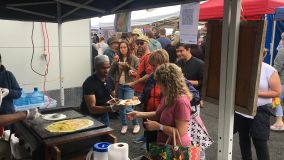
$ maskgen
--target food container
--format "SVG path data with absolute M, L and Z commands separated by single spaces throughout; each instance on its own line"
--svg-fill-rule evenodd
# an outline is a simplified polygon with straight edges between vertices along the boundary
M 93 147 L 93 160 L 108 160 L 108 148 L 110 144 L 111 143 L 105 142 L 98 142 L 100 143 L 96 143 Z

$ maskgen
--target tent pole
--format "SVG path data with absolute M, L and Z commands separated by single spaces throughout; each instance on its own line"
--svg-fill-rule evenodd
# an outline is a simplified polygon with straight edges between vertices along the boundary
M 235 98 L 235 93 L 236 79 L 238 47 L 238 43 L 240 23 L 240 16 L 241 0 L 232 0 L 230 1 L 224 0 L 224 16 L 222 36 L 221 64 L 220 87 L 219 119 L 218 138 L 218 160 L 232 160 L 233 132 L 234 116 Z
M 62 16 L 61 9 L 61 5 L 57 0 L 57 16 L 58 20 L 57 18 L 58 26 L 58 41 L 59 57 L 59 66 L 60 82 L 60 102 L 61 106 L 64 106 L 65 99 L 64 90 L 64 84 L 63 67 L 63 62 L 62 45 L 62 19 L 61 14 Z
M 59 69 L 60 73 L 60 102 L 61 106 L 64 106 L 64 87 L 63 82 L 64 84 L 63 69 L 63 62 L 62 47 L 62 22 L 58 22 L 58 39 L 59 47 L 58 45 L 59 49 L 59 63 L 60 71 Z
M 274 46 L 275 32 L 276 24 L 276 20 L 273 20 L 273 23 L 272 36 L 270 47 L 270 65 L 272 65 L 273 60 Z

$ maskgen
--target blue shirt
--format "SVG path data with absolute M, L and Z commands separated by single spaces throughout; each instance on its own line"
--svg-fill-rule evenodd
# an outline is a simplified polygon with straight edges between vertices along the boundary
M 157 39 L 160 43 L 163 49 L 165 49 L 167 45 L 171 44 L 171 40 L 168 38 L 165 37 L 161 37 Z

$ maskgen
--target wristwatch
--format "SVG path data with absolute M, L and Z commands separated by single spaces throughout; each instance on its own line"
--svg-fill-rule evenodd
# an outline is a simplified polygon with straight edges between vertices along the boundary
M 164 127 L 161 123 L 160 126 L 160 131 L 163 131 Z

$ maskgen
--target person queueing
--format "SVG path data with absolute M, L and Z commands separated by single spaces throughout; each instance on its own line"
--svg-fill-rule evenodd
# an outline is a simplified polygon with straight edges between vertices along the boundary
M 176 52 L 179 58 L 179 60 L 175 63 L 181 68 L 185 78 L 190 81 L 190 82 L 199 92 L 201 97 L 202 97 L 201 92 L 202 88 L 203 74 L 203 70 L 204 62 L 201 60 L 193 56 L 192 55 L 192 50 L 197 48 L 197 45 L 187 44 L 186 44 L 181 43 L 176 46 Z M 193 108 L 191 109 L 199 111 L 198 112 L 199 114 L 200 110 L 200 107 L 202 104 L 202 99 L 200 102 L 200 105 L 198 104 Z
M 114 60 L 117 53 L 118 53 L 119 47 L 118 49 L 119 41 L 116 37 L 112 37 L 108 39 L 108 44 L 109 46 L 107 47 L 103 53 L 103 55 L 104 55 L 108 56 L 110 64 L 112 64 L 113 60 Z
M 137 69 L 139 64 L 139 60 L 136 56 L 131 54 L 129 45 L 127 41 L 121 41 L 119 45 L 119 59 L 115 60 L 112 64 L 109 72 L 112 77 L 115 77 L 117 91 L 116 94 L 119 99 L 132 99 L 134 95 L 134 91 L 132 88 L 124 84 L 135 81 L 135 77 Z M 122 126 L 121 133 L 126 135 L 128 127 L 126 113 L 133 111 L 133 110 L 132 106 L 124 106 L 119 109 L 120 120 Z M 134 126 L 133 131 L 134 134 L 136 134 L 140 131 L 140 127 L 139 123 L 137 119 L 134 119 L 132 122 Z
M 159 105 L 160 105 L 161 97 L 162 97 L 160 87 L 157 85 L 153 72 L 149 77 L 146 83 L 143 91 L 140 97 L 139 98 L 142 104 L 144 104 L 143 108 L 145 112 L 149 112 L 156 111 Z M 161 49 L 159 49 L 155 51 L 149 56 L 149 63 L 151 66 L 153 71 L 155 72 L 157 68 L 161 65 L 169 62 L 169 58 L 168 54 L 165 50 Z M 146 142 L 146 147 L 148 151 L 149 149 L 149 143 L 154 142 L 156 141 L 157 135 L 157 131 L 149 131 L 145 130 L 144 132 L 144 136 L 138 139 L 134 142 L 142 142 L 144 137 Z M 143 120 L 146 121 L 146 119 Z
M 80 107 L 80 109 L 82 113 L 87 115 L 91 115 L 95 118 L 103 123 L 108 126 L 109 124 L 109 117 L 108 113 L 110 112 L 114 112 L 119 109 L 119 106 L 117 106 L 113 104 L 109 104 L 107 103 L 110 99 L 111 101 L 111 96 L 114 97 L 115 95 L 115 85 L 113 79 L 109 76 L 108 75 L 110 67 L 109 59 L 107 56 L 103 55 L 97 55 L 99 56 L 95 57 L 94 63 L 96 71 L 93 75 L 89 76 L 84 82 L 82 87 L 83 91 L 83 95 L 82 100 Z
M 160 104 L 156 111 L 148 112 L 141 112 L 135 111 L 128 113 L 128 117 L 130 120 L 136 118 L 143 118 L 147 120 L 144 122 L 145 128 L 149 131 L 159 131 L 157 137 L 157 143 L 166 143 L 169 136 L 173 136 L 173 129 L 177 129 L 181 136 L 182 146 L 191 146 L 190 135 L 186 132 L 188 132 L 188 126 L 191 114 L 191 107 L 190 100 L 192 99 L 192 95 L 189 90 L 186 84 L 185 79 L 181 70 L 176 64 L 167 63 L 159 66 L 156 70 L 154 74 L 157 83 L 160 87 L 161 92 L 163 96 Z M 179 146 L 181 144 L 177 141 Z
M 273 67 L 276 69 L 280 77 L 282 90 L 280 98 L 282 105 L 284 101 L 284 47 L 282 47 L 278 49 L 278 53 L 275 58 Z M 275 123 L 271 126 L 270 127 L 271 130 L 276 131 L 282 131 L 284 130 L 283 115 L 283 109 L 281 105 L 281 104 L 277 106 L 276 105 L 275 111 L 276 119 Z
M 151 66 L 150 65 L 148 61 L 149 59 L 150 53 L 151 55 L 149 48 L 149 38 L 146 36 L 142 36 L 139 36 L 136 42 L 138 46 L 137 52 L 141 57 L 139 63 L 138 69 L 136 75 L 136 81 L 128 83 L 126 84 L 134 88 L 136 93 L 139 96 L 143 91 L 144 86 L 145 88 L 145 83 L 152 72 Z
M 263 62 L 262 61 L 261 70 L 258 93 L 257 106 L 257 112 L 255 116 L 252 116 L 237 112 L 235 112 L 235 116 L 234 133 L 238 132 L 239 136 L 239 144 L 243 160 L 252 160 L 251 142 L 251 138 L 255 147 L 257 158 L 259 160 L 270 160 L 267 141 L 268 141 L 270 133 L 270 115 L 274 115 L 271 110 L 272 98 L 280 97 L 281 89 L 281 84 L 280 79 L 276 70 L 271 66 Z

